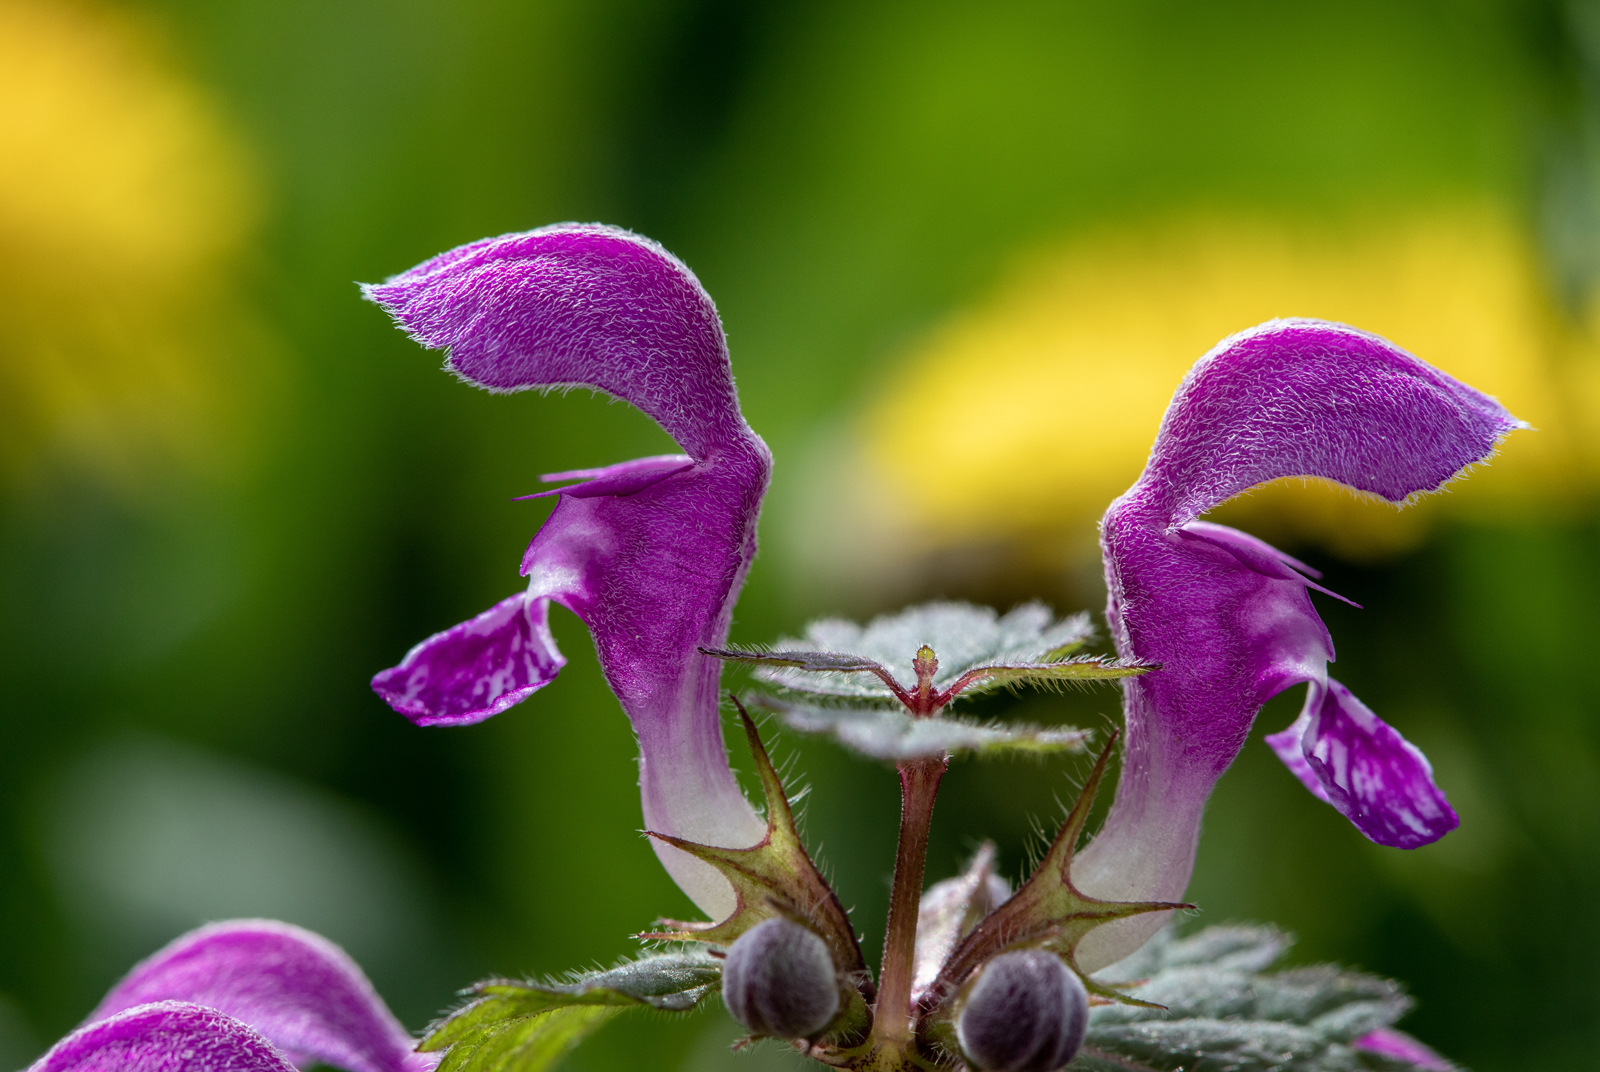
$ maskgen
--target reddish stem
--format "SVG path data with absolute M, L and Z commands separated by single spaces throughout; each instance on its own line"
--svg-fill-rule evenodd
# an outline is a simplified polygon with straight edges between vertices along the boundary
M 899 766 L 902 794 L 902 816 L 872 1035 L 882 1045 L 902 1050 L 910 1043 L 912 1028 L 911 992 L 916 931 L 931 822 L 938 786 L 948 761 L 944 757 L 907 761 Z
M 914 711 L 916 707 L 916 699 L 904 689 L 888 670 L 880 665 L 865 671 L 872 673 L 885 683 L 900 702 L 909 709 Z

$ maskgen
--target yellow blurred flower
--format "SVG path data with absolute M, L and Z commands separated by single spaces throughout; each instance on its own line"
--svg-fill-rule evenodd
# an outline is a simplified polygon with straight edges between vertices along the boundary
M 1280 482 L 1228 504 L 1216 516 L 1274 540 L 1310 539 L 1355 557 L 1391 552 L 1416 541 L 1439 510 L 1479 512 L 1560 508 L 1592 485 L 1595 459 L 1584 456 L 1583 420 L 1598 411 L 1581 404 L 1579 383 L 1598 383 L 1589 352 L 1551 310 L 1529 242 L 1505 214 L 1479 204 L 1337 221 L 1297 222 L 1213 216 L 1095 234 L 1027 259 L 993 297 L 941 327 L 910 353 L 864 416 L 860 435 L 871 484 L 917 491 L 889 502 L 874 497 L 870 527 L 904 549 L 1011 543 L 1092 548 L 1097 518 L 1140 472 L 1166 404 L 1187 367 L 1225 336 L 1273 317 L 1311 316 L 1346 322 L 1383 335 L 1499 400 L 1542 431 L 1514 434 L 1493 466 L 1402 512 L 1319 482 Z
M 201 91 L 174 71 L 144 26 L 110 9 L 50 0 L 0 0 L 0 319 L 0 482 L 17 480 L 43 458 L 62 454 L 113 479 L 134 478 L 154 459 L 174 460 L 202 470 L 228 464 L 240 441 L 242 389 L 263 371 L 263 339 L 229 289 L 226 274 L 254 220 L 254 200 L 242 154 Z

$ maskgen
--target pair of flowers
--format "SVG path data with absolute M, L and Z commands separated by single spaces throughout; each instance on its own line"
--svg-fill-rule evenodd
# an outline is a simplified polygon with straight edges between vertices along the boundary
M 656 244 L 611 227 L 562 225 L 466 245 L 365 291 L 426 347 L 445 349 L 454 374 L 493 392 L 584 386 L 633 403 L 666 430 L 685 453 L 554 475 L 556 506 L 523 557 L 527 589 L 419 645 L 372 683 L 393 707 L 419 725 L 465 725 L 499 714 L 551 682 L 565 662 L 546 624 L 552 599 L 576 613 L 592 632 L 603 671 L 638 736 L 645 826 L 680 840 L 733 848 L 759 843 L 767 827 L 737 787 L 723 743 L 719 711 L 720 663 L 702 651 L 725 646 L 734 604 L 755 553 L 757 520 L 771 472 L 771 453 L 742 417 L 716 307 L 687 268 Z M 1125 682 L 1126 740 L 1122 776 L 1104 828 L 1074 861 L 1073 880 L 1086 895 L 1117 901 L 1179 901 L 1192 873 L 1203 805 L 1267 699 L 1298 682 L 1310 686 L 1300 718 L 1267 741 L 1300 781 L 1378 843 L 1411 849 L 1439 838 L 1458 824 L 1423 755 L 1326 673 L 1334 645 L 1309 599 L 1316 573 L 1247 534 L 1198 519 L 1221 502 L 1262 482 L 1289 476 L 1323 477 L 1394 502 L 1438 487 L 1487 455 L 1519 423 L 1494 401 L 1377 337 L 1340 324 L 1283 319 L 1226 339 L 1192 368 L 1169 406 L 1143 476 L 1109 508 L 1102 525 L 1109 622 L 1119 656 L 1162 669 Z M 399 1055 L 402 1033 L 351 965 L 304 932 L 248 924 L 251 941 L 233 942 L 226 927 L 181 940 L 129 976 L 85 1026 L 42 1058 L 36 1069 L 157 1068 L 174 1053 L 201 1054 L 187 1068 L 281 1069 L 279 1050 L 366 1072 L 431 1067 L 425 1058 Z M 714 920 L 734 911 L 734 890 L 708 865 L 657 838 L 652 844 L 674 881 Z M 1132 953 L 1161 922 L 1149 914 L 1100 928 L 1078 950 L 1078 963 L 1090 972 Z M 282 996 L 298 1011 L 294 1023 L 336 1024 L 317 1039 L 367 1038 L 366 1051 L 314 1049 L 299 1036 L 275 1036 Z M 174 987 L 168 965 L 187 957 L 185 942 L 227 954 L 207 960 L 229 983 Z M 212 1050 L 255 1054 L 259 1055 L 207 1064 Z
M 1262 482 L 1293 476 L 1325 478 L 1396 503 L 1434 489 L 1491 454 L 1498 440 L 1520 425 L 1502 406 L 1380 338 L 1337 323 L 1280 319 L 1226 339 L 1196 364 L 1174 395 L 1141 478 L 1107 510 L 1102 526 L 1109 623 L 1119 656 L 1162 668 L 1124 683 L 1126 731 L 1123 771 L 1106 825 L 1075 862 L 1074 879 L 1086 893 L 1111 900 L 1180 900 L 1192 872 L 1204 802 L 1242 746 L 1264 701 L 1298 682 L 1310 686 L 1300 718 L 1267 741 L 1299 780 L 1377 843 L 1411 849 L 1436 840 L 1458 824 L 1423 755 L 1326 672 L 1335 648 L 1309 598 L 1317 573 L 1244 532 L 1198 520 L 1217 504 Z M 527 590 L 417 646 L 373 685 L 394 708 L 421 725 L 466 724 L 495 715 L 549 683 L 564 662 L 545 625 L 552 599 L 578 614 L 593 633 L 603 671 L 639 736 L 643 816 L 649 830 L 704 844 L 737 847 L 760 841 L 765 826 L 737 788 L 721 741 L 717 663 L 700 651 L 724 646 L 735 600 L 754 553 L 757 516 L 770 477 L 771 455 L 740 414 L 724 337 L 712 302 L 686 267 L 649 240 L 606 227 L 562 225 L 466 245 L 366 291 L 423 345 L 448 351 L 448 368 L 467 381 L 495 392 L 585 386 L 628 401 L 656 420 L 686 453 L 547 477 L 580 482 L 552 491 L 558 504 L 522 559 Z M 709 868 L 657 839 L 661 862 L 702 910 L 719 919 L 734 906 L 727 882 Z M 1147 917 L 1103 929 L 1082 952 L 1085 968 L 1105 965 L 1134 950 L 1161 920 Z

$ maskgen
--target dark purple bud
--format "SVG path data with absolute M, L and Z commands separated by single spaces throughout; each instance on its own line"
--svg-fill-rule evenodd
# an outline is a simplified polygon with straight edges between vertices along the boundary
M 1057 955 L 1044 950 L 1028 950 L 1003 954 L 988 962 L 964 1001 L 956 1021 L 957 1038 L 970 1064 L 984 1072 L 1055 1072 L 1074 1058 L 1084 1039 L 1088 1021 L 1088 997 L 1082 982 Z
M 757 925 L 730 945 L 724 966 L 722 985 L 723 999 L 731 1015 L 754 1034 L 790 1039 L 811 1037 L 826 1027 L 834 1018 L 840 1005 L 839 985 L 832 956 L 822 939 L 806 927 L 783 918 L 772 918 Z

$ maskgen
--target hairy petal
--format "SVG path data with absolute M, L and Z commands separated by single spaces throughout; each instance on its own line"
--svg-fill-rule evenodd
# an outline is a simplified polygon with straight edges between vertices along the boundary
M 137 1006 L 108 1018 L 89 1023 L 61 1040 L 34 1064 L 27 1072 L 295 1072 L 295 1066 L 266 1039 L 247 1025 L 212 1008 L 175 1000 Z
M 297 1065 L 323 1063 L 352 1072 L 420 1072 L 435 1065 L 436 1059 L 413 1053 L 414 1041 L 388 1009 L 358 966 L 337 946 L 318 935 L 293 925 L 267 920 L 242 920 L 213 924 L 180 937 L 136 967 L 109 992 L 89 1018 L 90 1023 L 115 1017 L 130 1009 L 159 1002 L 186 1002 L 212 1009 L 257 1031 Z
M 760 841 L 766 828 L 736 786 L 723 744 L 718 706 L 720 664 L 697 650 L 724 646 L 735 600 L 754 554 L 757 516 L 770 476 L 770 454 L 740 414 L 727 351 L 716 309 L 690 271 L 655 243 L 613 228 L 568 224 L 478 242 L 443 255 L 365 291 L 423 345 L 449 349 L 448 365 L 466 380 L 497 392 L 583 385 L 628 401 L 656 420 L 686 453 L 557 475 L 583 482 L 556 490 L 557 505 L 523 557 L 526 593 L 424 643 L 373 682 L 381 694 L 415 722 L 475 722 L 521 701 L 552 678 L 562 662 L 544 625 L 549 600 L 575 611 L 591 630 L 606 677 L 639 735 L 644 822 L 654 831 L 712 845 L 740 847 Z M 710 915 L 724 916 L 735 906 L 732 888 L 712 868 L 659 841 L 655 849 L 679 885 Z
M 1224 340 L 1191 368 L 1168 407 L 1145 472 L 1136 487 L 1145 508 L 1165 517 L 1167 526 L 1181 525 L 1239 493 L 1264 482 L 1288 476 L 1317 476 L 1400 503 L 1416 492 L 1437 489 L 1471 464 L 1484 460 L 1508 431 L 1524 426 L 1494 400 L 1425 363 L 1381 337 L 1344 325 L 1305 319 L 1270 321 Z
M 1433 842 L 1459 825 L 1459 818 L 1433 780 L 1431 767 L 1423 753 L 1380 719 L 1343 685 L 1330 678 L 1325 686 L 1312 682 L 1302 714 L 1286 731 L 1268 736 L 1267 742 L 1298 778 L 1318 797 L 1333 805 L 1373 842 L 1409 850 Z
M 1089 895 L 1119 900 L 1180 900 L 1192 871 L 1201 815 L 1211 788 L 1237 755 L 1263 702 L 1301 681 L 1329 694 L 1325 666 L 1335 656 L 1331 639 L 1309 600 L 1309 588 L 1325 592 L 1301 564 L 1242 532 L 1195 519 L 1225 499 L 1264 481 L 1291 476 L 1320 476 L 1396 502 L 1435 488 L 1491 454 L 1497 441 L 1521 424 L 1494 401 L 1376 336 L 1325 321 L 1273 321 L 1225 340 L 1195 365 L 1174 394 L 1142 477 L 1108 509 L 1101 526 L 1111 631 L 1121 658 L 1162 664 L 1162 671 L 1123 681 L 1127 729 L 1123 774 L 1103 832 L 1079 855 L 1073 877 Z M 1320 786 L 1331 803 L 1344 792 L 1349 814 L 1369 835 L 1418 818 L 1414 833 L 1441 836 L 1443 799 L 1419 792 L 1417 779 L 1401 777 L 1400 753 L 1420 761 L 1413 748 L 1390 748 L 1383 734 L 1368 733 L 1366 756 L 1384 770 L 1390 798 L 1365 779 L 1376 770 L 1365 761 L 1339 775 L 1332 765 L 1334 742 L 1349 740 L 1362 721 L 1345 715 L 1328 723 L 1328 776 L 1302 781 Z M 1101 929 L 1088 937 L 1078 957 L 1090 970 L 1132 952 L 1162 921 L 1154 914 Z M 1312 770 L 1314 751 L 1302 760 Z
M 721 325 L 714 305 L 691 271 L 657 243 L 623 230 L 600 225 L 561 224 L 484 240 L 457 248 L 363 291 L 426 348 L 449 350 L 448 366 L 464 379 L 497 393 L 582 385 L 630 402 L 657 422 L 696 460 L 749 433 L 740 413 Z

